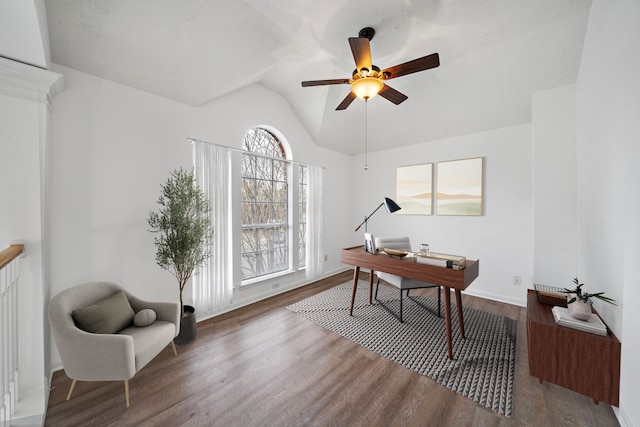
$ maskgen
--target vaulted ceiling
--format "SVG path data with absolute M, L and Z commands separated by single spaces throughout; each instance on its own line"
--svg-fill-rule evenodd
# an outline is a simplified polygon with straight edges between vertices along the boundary
M 349 90 L 349 85 L 301 87 L 300 81 L 350 77 L 355 66 L 347 38 L 357 36 L 360 29 L 369 25 L 377 31 L 370 47 L 374 65 L 384 68 L 438 51 L 441 67 L 397 78 L 387 83 L 410 98 L 398 106 L 377 95 L 368 102 L 368 149 L 372 151 L 531 122 L 531 95 L 538 91 L 576 82 L 591 0 L 357 0 L 135 0 L 62 0 L 46 2 L 52 62 L 197 107 L 252 83 L 262 84 L 286 98 L 312 137 L 321 146 L 349 154 L 363 152 L 365 103 L 357 98 L 346 111 L 334 111 Z

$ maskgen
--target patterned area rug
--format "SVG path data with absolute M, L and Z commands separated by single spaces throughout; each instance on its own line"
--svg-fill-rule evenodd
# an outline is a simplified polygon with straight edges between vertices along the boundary
M 444 308 L 440 319 L 437 315 L 437 300 L 418 294 L 411 295 L 412 300 L 405 297 L 403 305 L 403 324 L 374 300 L 374 304 L 368 305 L 368 282 L 359 280 L 352 318 L 348 315 L 352 289 L 352 281 L 345 283 L 289 306 L 288 309 L 336 333 L 420 374 L 428 376 L 440 384 L 498 413 L 508 417 L 512 416 L 514 374 L 515 370 L 515 347 L 517 324 L 515 320 L 469 308 L 463 308 L 466 339 L 460 338 L 456 307 L 452 303 L 452 327 L 453 359 L 448 359 L 444 315 Z M 397 289 L 380 285 L 377 298 L 395 313 L 399 312 L 399 293 Z

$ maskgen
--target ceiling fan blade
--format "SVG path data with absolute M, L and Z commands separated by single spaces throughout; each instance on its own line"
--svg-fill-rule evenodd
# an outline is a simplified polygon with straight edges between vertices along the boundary
M 385 84 L 383 88 L 380 90 L 379 95 L 392 102 L 397 105 L 409 98 L 400 92 L 396 90 Z
M 353 101 L 356 97 L 354 93 L 350 91 L 346 97 L 344 99 L 338 106 L 335 110 L 343 110 L 347 108 Z
M 362 37 L 352 37 L 348 39 L 356 65 L 356 68 L 359 72 L 363 67 L 370 71 L 372 70 L 372 64 L 370 50 L 370 46 L 369 39 Z
M 423 71 L 429 69 L 438 67 L 440 65 L 438 52 L 424 57 L 415 59 L 411 61 L 388 68 L 382 71 L 383 77 L 386 80 L 417 72 Z
M 348 79 L 328 79 L 330 80 L 325 80 L 305 81 L 301 82 L 303 88 L 304 87 L 315 86 L 324 85 L 342 84 L 346 84 L 350 82 L 350 80 Z

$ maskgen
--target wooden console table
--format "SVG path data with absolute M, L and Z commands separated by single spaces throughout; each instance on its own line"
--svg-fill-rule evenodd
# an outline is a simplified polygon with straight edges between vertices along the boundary
M 448 351 L 448 356 L 452 359 L 451 316 L 451 310 L 450 293 L 451 289 L 455 290 L 457 310 L 461 336 L 465 339 L 462 309 L 461 291 L 465 289 L 478 277 L 479 269 L 479 260 L 466 260 L 466 268 L 459 270 L 419 263 L 412 260 L 388 256 L 383 254 L 374 255 L 362 250 L 362 246 L 341 249 L 341 262 L 355 266 L 352 297 L 350 307 L 350 315 L 352 315 L 360 268 L 370 268 L 369 285 L 369 303 L 372 304 L 373 275 L 375 271 L 381 271 L 417 280 L 442 286 L 444 290 L 445 301 L 444 305 Z
M 537 377 L 540 382 L 547 381 L 591 397 L 596 405 L 600 400 L 618 407 L 619 400 L 621 343 L 610 330 L 608 336 L 603 336 L 557 325 L 551 311 L 552 306 L 539 303 L 534 290 L 528 290 L 527 301 L 527 321 L 528 355 L 530 375 Z

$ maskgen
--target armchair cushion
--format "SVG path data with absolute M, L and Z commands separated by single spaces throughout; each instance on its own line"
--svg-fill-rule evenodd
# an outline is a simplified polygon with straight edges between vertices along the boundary
M 102 334 L 113 334 L 131 325 L 135 314 L 124 291 L 119 291 L 91 305 L 73 310 L 72 316 L 76 325 L 81 329 L 87 332 Z
M 154 323 L 157 317 L 155 312 L 151 309 L 143 309 L 135 314 L 133 321 L 135 326 L 140 327 L 145 327 L 150 325 Z

